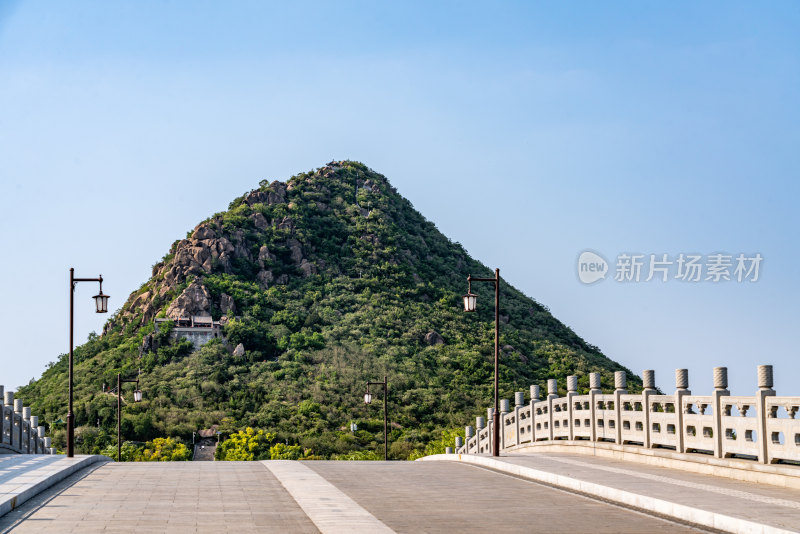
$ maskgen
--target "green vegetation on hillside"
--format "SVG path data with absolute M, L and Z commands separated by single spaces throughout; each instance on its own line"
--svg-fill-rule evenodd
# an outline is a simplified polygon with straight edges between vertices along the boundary
M 319 458 L 373 457 L 382 451 L 382 409 L 363 405 L 364 382 L 389 376 L 390 457 L 406 459 L 441 438 L 443 430 L 463 427 L 490 404 L 493 352 L 493 290 L 487 283 L 472 286 L 480 300 L 477 314 L 464 314 L 460 308 L 468 274 L 488 277 L 490 269 L 469 257 L 461 245 L 450 241 L 394 190 L 385 178 L 357 162 L 341 162 L 290 178 L 287 184 L 262 182 L 258 189 L 234 200 L 226 212 L 215 214 L 178 242 L 153 269 L 153 275 L 109 321 L 102 336 L 93 336 L 76 350 L 75 408 L 81 452 L 92 452 L 113 443 L 117 397 L 102 392 L 101 383 L 113 384 L 118 372 L 131 377 L 140 369 L 144 402 L 125 404 L 122 430 L 126 439 L 146 441 L 161 437 L 191 438 L 191 432 L 217 424 L 223 435 L 238 438 L 247 427 L 263 429 L 270 439 L 253 458 L 272 457 L 270 448 L 282 445 L 280 454 Z M 620 367 L 553 317 L 545 307 L 503 282 L 501 308 L 501 397 L 552 378 L 578 374 L 580 388 L 588 389 L 588 372 L 600 371 L 607 386 Z M 195 352 L 188 341 L 170 342 L 166 330 L 155 334 L 152 319 L 170 312 L 195 313 L 196 302 L 207 302 L 206 312 L 223 323 L 227 344 L 216 338 Z M 45 422 L 66 418 L 66 359 L 62 355 L 40 378 L 17 392 Z M 63 430 L 53 427 L 50 434 L 63 442 Z M 232 349 L 241 342 L 245 354 L 235 357 Z M 629 381 L 634 390 L 640 381 L 629 372 Z M 358 422 L 358 432 L 349 432 L 350 421 Z

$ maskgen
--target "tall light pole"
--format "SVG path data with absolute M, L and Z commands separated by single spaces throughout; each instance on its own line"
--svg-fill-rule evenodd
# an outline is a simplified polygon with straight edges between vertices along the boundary
M 100 286 L 99 294 L 93 297 L 95 301 L 97 313 L 106 313 L 109 295 L 104 295 L 102 291 L 102 285 L 103 279 L 101 274 L 98 278 L 75 278 L 74 273 L 74 268 L 70 268 L 70 320 L 68 370 L 68 391 L 67 440 L 67 457 L 74 457 L 74 424 L 73 401 L 73 357 L 74 335 L 74 295 L 75 287 L 78 282 L 99 282 Z
M 385 375 L 383 382 L 367 382 L 367 390 L 364 396 L 364 400 L 365 404 L 371 404 L 372 399 L 372 395 L 369 390 L 369 385 L 380 385 L 383 389 L 384 411 L 384 460 L 388 462 L 388 412 L 387 408 L 388 386 L 387 378 Z M 353 430 L 351 425 L 351 430 Z
M 122 379 L 120 373 L 118 373 L 117 378 L 117 439 L 118 451 L 117 462 L 121 462 L 121 410 L 122 388 L 122 383 L 134 383 L 138 386 L 134 393 L 134 402 L 140 402 L 142 399 L 142 393 L 139 387 L 139 381 L 138 377 L 135 379 Z
M 494 356 L 494 407 L 492 421 L 493 425 L 492 456 L 499 456 L 500 426 L 499 397 L 499 286 L 500 281 L 499 274 L 499 268 L 496 268 L 494 278 L 475 278 L 468 274 L 468 290 L 467 294 L 463 296 L 465 312 L 475 312 L 477 296 L 471 293 L 471 284 L 473 281 L 478 282 L 489 282 L 494 283 L 495 289 L 495 333 Z

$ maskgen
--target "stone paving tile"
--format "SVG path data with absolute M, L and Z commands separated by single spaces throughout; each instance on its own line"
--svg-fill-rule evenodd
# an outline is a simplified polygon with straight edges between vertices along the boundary
M 588 532 L 595 534 L 637 534 L 657 531 L 661 534 L 699 532 L 692 528 L 530 482 L 467 465 L 445 462 L 308 462 L 310 467 L 398 533 L 543 532 L 551 533 Z
M 800 530 L 800 490 L 746 482 L 655 466 L 629 463 L 619 460 L 562 453 L 509 455 L 498 458 L 502 461 L 591 482 L 680 504 L 790 530 Z
M 211 462 L 199 464 L 187 462 L 183 463 L 155 464 L 139 463 L 107 464 L 98 468 L 71 486 L 65 488 L 31 512 L 27 518 L 13 526 L 13 534 L 76 532 L 86 534 L 96 532 L 176 533 L 181 532 L 281 532 L 314 533 L 319 532 L 273 475 L 258 462 Z M 0 521 L 0 531 L 10 525 L 3 517 Z

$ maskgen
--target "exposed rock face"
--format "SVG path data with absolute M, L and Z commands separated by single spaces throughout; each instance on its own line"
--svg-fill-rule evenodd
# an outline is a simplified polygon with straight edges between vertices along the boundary
M 197 281 L 193 281 L 169 307 L 166 313 L 169 318 L 174 319 L 193 315 L 206 316 L 210 315 L 209 311 L 211 302 L 211 295 L 207 288 L 201 283 Z
M 274 278 L 272 272 L 268 270 L 261 270 L 257 275 L 257 279 L 260 286 L 264 289 L 268 289 L 269 285 L 273 282 Z
M 273 261 L 277 258 L 274 254 L 270 253 L 268 247 L 264 245 L 260 247 L 258 258 L 258 262 L 262 269 L 264 268 L 269 261 Z
M 295 239 L 288 239 L 287 244 L 290 250 L 290 256 L 293 262 L 297 264 L 301 263 L 303 259 L 302 247 L 299 241 Z
M 251 215 L 250 218 L 253 222 L 254 226 L 260 230 L 266 230 L 269 226 L 269 222 L 264 215 L 258 212 Z
M 175 248 L 173 261 L 161 268 L 165 275 L 166 282 L 171 286 L 183 282 L 189 274 L 201 275 L 215 271 L 230 272 L 232 257 L 237 253 L 246 255 L 247 251 L 240 246 L 244 236 L 234 235 L 236 246 L 225 236 L 217 237 L 217 233 L 211 228 L 207 222 L 198 226 L 194 231 L 191 238 L 179 242 Z
M 287 188 L 286 184 L 278 181 L 273 181 L 269 186 L 269 190 L 265 191 L 253 191 L 246 196 L 244 201 L 251 206 L 258 203 L 268 204 L 269 205 L 281 203 L 285 203 L 286 199 L 286 194 Z
M 234 357 L 235 356 L 240 357 L 244 356 L 245 352 L 245 351 L 244 347 L 242 343 L 239 343 L 235 348 L 233 352 Z
M 234 315 L 236 311 L 236 308 L 234 300 L 232 297 L 222 292 L 220 299 L 220 307 L 221 311 L 225 314 L 229 314 Z
M 292 217 L 286 216 L 277 224 L 276 228 L 279 229 L 289 230 L 290 232 L 294 230 L 295 226 Z
M 315 274 L 317 274 L 318 270 L 316 265 L 310 263 L 304 258 L 301 263 L 299 267 L 303 273 L 304 277 L 309 277 Z
M 425 335 L 424 340 L 426 344 L 431 345 L 440 345 L 445 343 L 444 339 L 438 332 L 434 331 L 430 331 Z
M 274 285 L 287 285 L 295 273 L 307 279 L 327 270 L 325 262 L 316 256 L 314 247 L 296 235 L 297 223 L 290 215 L 273 216 L 257 209 L 248 214 L 251 225 L 241 227 L 226 225 L 223 216 L 216 216 L 197 225 L 187 238 L 176 242 L 170 251 L 170 257 L 154 266 L 152 272 L 154 283 L 143 292 L 132 297 L 120 317 L 126 322 L 138 314 L 143 325 L 151 321 L 175 293 L 174 288 L 193 277 L 194 281 L 169 307 L 166 314 L 171 318 L 195 315 L 210 315 L 211 307 L 218 308 L 226 317 L 232 317 L 239 311 L 230 295 L 225 294 L 212 296 L 203 283 L 205 275 L 222 273 L 253 276 L 261 288 L 265 290 Z M 242 201 L 248 205 L 294 205 L 298 200 L 289 192 L 300 183 L 313 184 L 311 177 L 299 182 L 294 180 L 290 184 L 275 181 L 245 195 Z M 315 184 L 319 197 L 310 201 L 317 210 L 326 211 L 341 208 L 342 196 L 333 197 L 330 189 L 325 184 Z M 271 235 L 270 245 L 259 245 L 252 229 L 267 234 L 275 230 L 284 232 Z M 376 246 L 381 246 L 380 240 L 373 234 L 369 233 L 361 238 Z M 358 184 L 365 191 L 374 193 L 377 189 L 374 183 L 366 181 Z M 325 167 L 323 174 L 332 176 L 342 164 Z M 280 263 L 288 260 L 297 270 L 287 270 Z M 280 254 L 270 251 L 270 247 L 276 247 Z
M 192 239 L 199 240 L 213 239 L 217 237 L 215 232 L 206 224 L 201 224 L 196 227 L 192 235 Z
M 155 290 L 151 291 L 145 291 L 136 297 L 131 304 L 131 307 L 135 307 L 141 309 L 143 314 L 143 321 L 147 322 L 153 318 L 158 311 L 154 305 Z

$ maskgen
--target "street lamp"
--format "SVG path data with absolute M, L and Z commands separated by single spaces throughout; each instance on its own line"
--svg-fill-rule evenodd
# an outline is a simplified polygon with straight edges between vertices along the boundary
M 73 402 L 73 357 L 74 335 L 74 295 L 75 287 L 78 282 L 99 282 L 100 286 L 100 290 L 98 295 L 94 296 L 97 313 L 106 313 L 109 296 L 102 293 L 102 285 L 103 279 L 101 274 L 98 278 L 75 278 L 74 273 L 74 268 L 70 268 L 70 332 L 69 334 L 70 342 L 68 364 L 68 404 L 67 427 L 67 457 L 74 457 L 74 425 Z
M 476 306 L 477 296 L 471 293 L 471 284 L 473 281 L 478 282 L 489 282 L 494 283 L 495 289 L 495 330 L 494 363 L 494 396 L 493 425 L 492 456 L 499 456 L 500 427 L 499 394 L 498 390 L 499 386 L 498 374 L 499 364 L 499 285 L 500 281 L 499 274 L 499 269 L 495 269 L 495 278 L 475 278 L 468 274 L 468 292 L 463 296 L 465 312 L 476 312 Z
M 372 401 L 372 395 L 369 390 L 370 385 L 380 385 L 383 387 L 384 407 L 384 457 L 385 461 L 388 461 L 388 427 L 387 408 L 388 386 L 387 377 L 385 376 L 383 382 L 367 382 L 367 391 L 364 396 L 364 401 L 368 406 Z M 352 426 L 351 425 L 351 430 L 355 431 Z
M 137 387 L 134 393 L 134 402 L 140 402 L 142 399 L 142 392 L 139 388 L 139 378 L 133 379 L 122 379 L 120 373 L 118 373 L 117 378 L 117 439 L 118 451 L 117 462 L 121 461 L 121 414 L 122 384 L 125 383 L 135 383 Z

